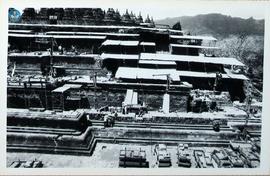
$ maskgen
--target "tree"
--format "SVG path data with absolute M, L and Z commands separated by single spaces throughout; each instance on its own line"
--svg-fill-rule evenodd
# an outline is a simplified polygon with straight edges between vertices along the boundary
M 262 79 L 262 75 L 263 61 L 263 36 L 259 36 L 249 35 L 247 33 L 243 32 L 244 33 L 240 33 L 237 35 L 232 35 L 228 38 L 226 38 L 217 42 L 217 46 L 218 46 L 222 49 L 215 51 L 215 53 L 213 54 L 225 57 L 232 57 L 244 63 L 248 68 L 248 73 L 250 77 L 252 74 L 256 74 L 252 76 L 257 78 Z
M 249 42 L 248 41 L 248 35 L 245 33 L 241 33 L 228 39 L 224 41 L 224 47 L 221 49 L 223 50 L 222 52 L 227 56 L 233 57 L 241 61 L 244 61 L 243 54 L 247 51 Z

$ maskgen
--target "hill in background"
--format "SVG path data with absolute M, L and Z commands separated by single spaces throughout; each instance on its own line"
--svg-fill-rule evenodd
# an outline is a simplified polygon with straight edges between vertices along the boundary
M 172 26 L 179 21 L 180 21 L 183 30 L 187 32 L 188 31 L 193 35 L 209 35 L 209 34 L 219 38 L 224 38 L 230 35 L 236 35 L 242 33 L 246 33 L 250 35 L 264 35 L 264 20 L 257 20 L 252 18 L 244 19 L 241 18 L 228 16 L 220 14 L 213 13 L 213 14 L 200 15 L 194 16 L 187 16 L 168 18 L 160 20 L 154 21 L 158 24 L 166 24 Z

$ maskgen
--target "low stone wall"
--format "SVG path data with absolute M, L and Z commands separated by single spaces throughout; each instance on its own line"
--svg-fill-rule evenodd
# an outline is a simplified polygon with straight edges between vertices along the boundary
M 58 154 L 92 155 L 97 141 L 113 143 L 128 143 L 152 145 L 159 143 L 164 143 L 172 145 L 176 145 L 179 143 L 187 143 L 193 146 L 220 146 L 229 145 L 229 140 L 236 139 L 237 133 L 230 131 L 223 131 L 218 133 L 211 130 L 197 131 L 186 130 L 150 129 L 127 129 L 107 128 L 103 129 L 97 128 L 89 127 L 83 133 L 79 134 L 68 133 L 59 135 L 57 132 L 54 134 L 46 134 L 25 132 L 21 131 L 16 133 L 12 132 L 7 133 L 7 151 L 26 152 L 53 153 Z
M 157 117 L 153 117 L 153 121 L 163 123 L 169 123 L 186 124 L 199 124 L 212 125 L 213 121 L 213 119 L 208 118 L 192 117 L 184 117 L 186 118 L 180 117 L 171 117 L 163 116 L 165 117 L 159 116 L 155 116 Z M 219 119 L 220 124 L 223 125 L 227 125 L 227 119 Z
M 32 117 L 34 118 L 29 117 L 17 116 L 8 115 L 7 120 L 7 126 L 21 126 L 40 127 L 44 127 L 60 129 L 61 128 L 68 129 L 85 130 L 88 124 L 87 120 L 84 114 L 82 114 L 77 118 L 50 118 L 43 116 L 45 117 Z
M 180 124 L 207 125 L 213 125 L 213 119 L 208 118 L 194 117 L 177 117 L 159 116 L 153 116 L 150 118 L 144 118 L 140 120 L 136 120 L 135 117 L 131 116 L 119 115 L 115 118 L 116 121 L 123 122 L 131 122 L 150 123 L 154 123 L 173 124 Z M 89 116 L 90 120 L 98 120 L 103 121 L 104 115 L 105 114 L 99 113 L 90 113 Z M 221 125 L 227 125 L 228 122 L 227 119 L 219 119 L 220 126 Z
M 66 134 L 57 139 L 58 134 L 49 134 L 51 135 L 46 134 L 24 133 L 7 133 L 7 151 L 25 152 L 29 152 L 48 153 L 62 154 L 85 155 L 91 155 L 94 149 L 96 142 L 91 128 L 89 128 L 83 133 L 78 135 Z

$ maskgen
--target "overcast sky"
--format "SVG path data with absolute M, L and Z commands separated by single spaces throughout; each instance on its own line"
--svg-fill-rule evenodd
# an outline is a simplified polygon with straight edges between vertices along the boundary
M 168 17 L 191 16 L 200 14 L 215 13 L 220 13 L 225 15 L 229 15 L 233 17 L 238 17 L 247 18 L 252 17 L 256 19 L 264 19 L 264 15 L 267 8 L 265 4 L 267 2 L 251 1 L 216 1 L 212 0 L 204 1 L 196 0 L 198 1 L 192 0 L 187 1 L 181 0 L 116 0 L 73 0 L 75 1 L 67 0 L 45 0 L 47 1 L 30 0 L 26 1 L 20 0 L 16 1 L 11 1 L 9 4 L 10 7 L 14 7 L 21 10 L 27 7 L 36 7 L 34 8 L 46 7 L 99 7 L 106 10 L 110 7 L 117 9 L 123 14 L 127 9 L 137 14 L 141 13 L 144 18 L 149 14 L 149 16 L 154 18 L 154 20 L 161 19 Z

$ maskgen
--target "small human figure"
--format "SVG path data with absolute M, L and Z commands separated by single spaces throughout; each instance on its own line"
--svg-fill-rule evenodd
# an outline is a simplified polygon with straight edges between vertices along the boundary
M 144 112 L 143 111 L 141 108 L 139 112 L 139 117 L 142 117 Z
M 58 47 L 58 50 L 61 56 L 63 53 L 63 48 L 60 44 Z
M 75 53 L 76 49 L 74 45 L 72 45 L 71 48 L 71 52 Z

